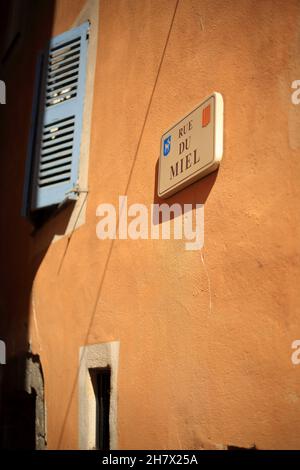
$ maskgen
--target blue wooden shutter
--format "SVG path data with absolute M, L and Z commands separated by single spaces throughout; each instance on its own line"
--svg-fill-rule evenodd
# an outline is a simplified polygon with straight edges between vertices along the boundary
M 79 162 L 85 89 L 88 34 L 89 23 L 87 22 L 75 28 L 52 39 L 48 50 L 44 57 L 43 78 L 43 92 L 40 97 L 39 121 L 34 153 L 34 165 L 31 183 L 31 209 L 34 210 L 60 203 L 67 198 L 74 198 L 75 194 L 71 192 L 78 183 Z

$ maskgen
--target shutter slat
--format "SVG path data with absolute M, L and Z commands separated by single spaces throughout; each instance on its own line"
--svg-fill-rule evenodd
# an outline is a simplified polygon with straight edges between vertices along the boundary
M 64 129 L 62 129 L 58 131 L 53 135 L 53 133 L 48 133 L 44 134 L 43 141 L 43 145 L 47 145 L 47 143 L 50 143 L 54 141 L 57 142 L 57 138 L 61 136 L 62 137 L 69 135 L 73 132 L 73 131 L 68 128 Z
M 70 64 L 74 62 L 78 62 L 80 57 L 80 49 L 72 53 L 66 54 L 64 54 L 58 58 L 54 61 L 49 62 L 48 66 L 49 68 L 49 72 L 51 72 L 55 70 L 57 70 L 66 65 Z
M 66 93 L 76 91 L 77 85 L 77 81 L 74 82 L 69 84 L 64 85 L 60 85 L 56 87 L 53 91 L 47 90 L 47 93 L 46 98 L 49 100 L 55 98 L 53 97 L 58 97 Z
M 47 177 L 51 177 L 49 176 L 63 173 L 61 174 L 66 174 L 70 172 L 71 168 L 71 163 L 66 164 L 65 162 L 64 164 L 60 165 L 53 166 L 52 168 L 46 169 L 41 169 L 40 172 L 39 176 L 40 180 L 43 178 Z
M 69 116 L 68 118 L 58 119 L 60 120 L 55 120 L 55 123 L 51 123 L 45 124 L 44 129 L 45 129 L 45 133 L 48 132 L 54 132 L 54 130 L 59 124 L 61 129 L 62 128 L 65 126 L 68 126 L 69 124 L 74 122 L 74 120 L 75 116 Z
M 61 68 L 50 73 L 49 74 L 48 80 L 52 80 L 60 77 L 64 75 L 62 74 L 73 73 L 77 73 L 79 68 L 79 64 L 78 63 L 74 63 L 76 64 L 69 65 Z
M 76 88 L 76 87 L 71 90 L 72 91 L 67 91 L 63 90 L 56 96 L 52 98 L 46 100 L 46 104 L 47 106 L 51 106 L 55 105 L 60 104 L 66 100 L 68 100 L 76 96 L 77 93 Z
M 42 166 L 41 167 L 40 172 L 43 172 L 49 168 L 49 169 L 52 168 L 72 162 L 72 158 L 70 157 L 66 158 L 63 158 L 52 160 L 49 162 L 43 162 Z
M 72 142 L 74 141 L 67 141 L 69 142 L 58 145 L 51 147 L 53 148 L 43 150 L 41 153 L 41 156 L 47 156 L 55 154 L 61 150 L 68 148 L 72 148 Z
M 77 37 L 69 41 L 64 42 L 59 45 L 55 46 L 52 47 L 49 55 L 51 56 L 55 56 L 62 48 L 66 48 L 68 46 L 73 44 L 77 42 L 80 38 Z M 63 33 L 66 34 L 68 33 Z
M 71 147 L 68 149 L 63 151 L 57 152 L 54 153 L 48 156 L 43 156 L 42 161 L 44 163 L 52 161 L 63 157 L 70 156 L 72 157 L 72 147 Z
M 68 82 L 72 80 L 78 80 L 78 75 L 79 71 L 77 70 L 74 72 L 72 71 L 60 76 L 60 77 L 54 79 L 53 81 L 49 82 L 47 89 L 51 89 L 54 87 L 63 85 Z
M 68 181 L 70 181 L 71 174 L 71 170 L 67 173 L 68 174 L 64 173 L 61 175 L 59 175 L 44 179 L 39 179 L 38 184 L 40 188 L 51 185 Z
M 63 47 L 55 52 L 53 52 L 50 54 L 49 55 L 49 61 L 51 61 L 65 54 L 67 54 L 72 51 L 76 51 L 76 49 L 80 48 L 80 39 L 76 41 L 73 42 L 75 43 L 68 45 L 70 46 Z
M 73 142 L 73 132 L 69 134 L 68 135 L 53 139 L 50 141 L 45 142 L 45 143 L 42 148 L 43 149 L 42 154 L 43 154 L 48 151 L 52 151 L 62 144 L 68 142 Z

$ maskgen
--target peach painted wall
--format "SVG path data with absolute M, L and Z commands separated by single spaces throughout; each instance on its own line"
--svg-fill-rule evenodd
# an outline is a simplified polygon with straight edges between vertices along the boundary
M 300 448 L 300 368 L 291 363 L 291 343 L 300 337 L 299 243 L 300 227 L 300 108 L 291 103 L 291 82 L 300 78 L 300 4 L 295 0 L 201 0 L 180 0 L 142 135 L 141 133 L 176 4 L 176 0 L 100 0 L 99 34 L 92 120 L 86 222 L 69 237 L 63 237 L 49 246 L 38 269 L 33 286 L 30 333 L 33 351 L 41 355 L 45 378 L 49 448 L 76 448 L 78 444 L 78 399 L 77 378 L 79 349 L 81 345 L 120 340 L 120 355 L 118 389 L 118 435 L 120 449 L 222 448 L 228 445 L 247 447 L 254 444 L 259 448 Z M 173 196 L 166 202 L 205 202 L 205 244 L 202 251 L 185 251 L 183 241 L 131 240 L 99 241 L 96 236 L 96 208 L 101 202 L 117 203 L 119 195 L 127 194 L 129 204 L 137 202 L 149 205 L 155 201 L 156 168 L 161 136 L 166 129 L 188 112 L 213 91 L 222 92 L 225 107 L 224 158 L 217 176 L 212 175 Z M 84 1 L 57 0 L 54 35 L 70 28 L 84 5 Z M 59 219 L 47 223 L 32 239 L 32 260 L 39 257 Z

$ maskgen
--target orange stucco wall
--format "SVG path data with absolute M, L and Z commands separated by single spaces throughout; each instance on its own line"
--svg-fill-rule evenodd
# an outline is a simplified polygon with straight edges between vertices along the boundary
M 29 335 L 33 351 L 40 354 L 45 377 L 49 448 L 76 448 L 78 444 L 78 394 L 77 379 L 79 346 L 119 339 L 120 351 L 118 387 L 118 448 L 221 448 L 228 445 L 247 447 L 254 444 L 259 448 L 300 448 L 300 368 L 291 363 L 291 342 L 300 337 L 299 246 L 300 108 L 291 103 L 291 82 L 300 78 L 300 4 L 295 0 L 225 0 L 180 0 L 158 78 L 157 74 L 176 4 L 176 0 L 100 0 L 97 58 L 92 118 L 86 222 L 70 236 L 48 244 L 61 216 L 50 220 L 31 240 L 31 262 L 42 256 L 33 284 Z M 222 92 L 225 108 L 224 157 L 218 174 L 211 175 L 173 196 L 166 202 L 205 202 L 205 244 L 202 251 L 185 251 L 183 240 L 98 240 L 96 236 L 96 207 L 103 202 L 117 203 L 119 195 L 127 194 L 129 204 L 137 202 L 149 205 L 156 200 L 157 161 L 161 134 L 213 91 Z M 85 2 L 57 0 L 52 34 L 58 34 L 71 27 Z

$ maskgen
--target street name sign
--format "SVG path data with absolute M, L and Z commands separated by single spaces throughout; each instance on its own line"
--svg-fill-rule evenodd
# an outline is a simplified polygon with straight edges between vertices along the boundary
M 159 197 L 166 198 L 170 196 L 208 174 L 217 169 L 222 158 L 223 152 L 223 99 L 220 93 L 214 92 L 193 110 L 177 123 L 164 133 L 161 139 L 161 148 L 159 162 L 158 193 Z

